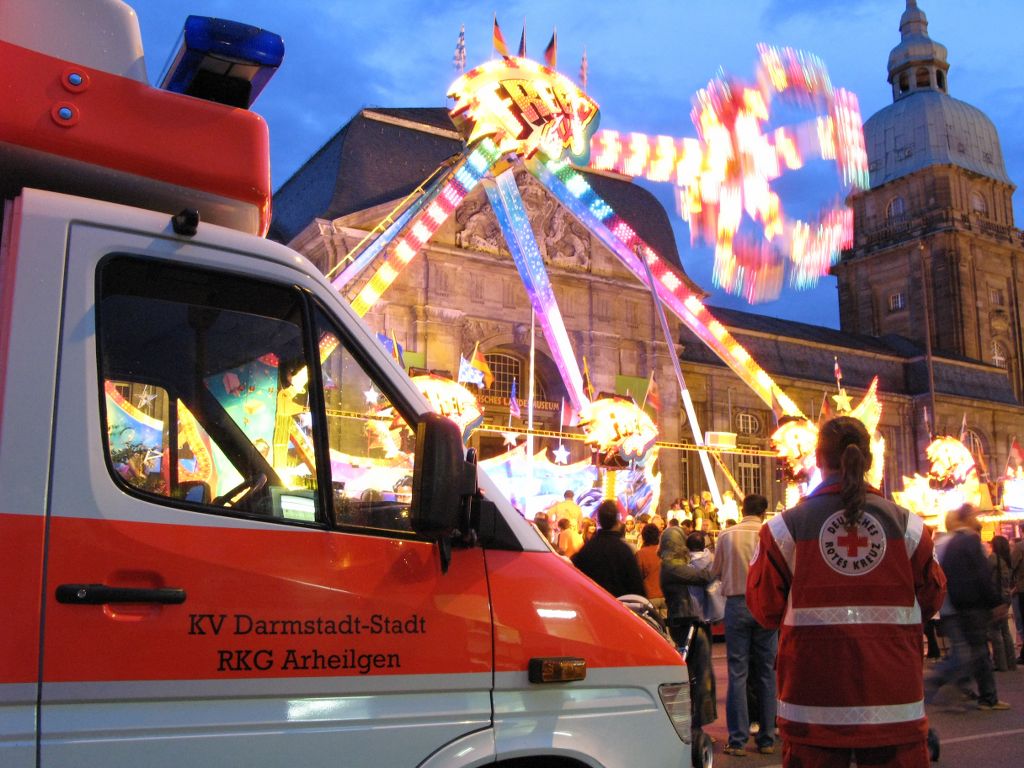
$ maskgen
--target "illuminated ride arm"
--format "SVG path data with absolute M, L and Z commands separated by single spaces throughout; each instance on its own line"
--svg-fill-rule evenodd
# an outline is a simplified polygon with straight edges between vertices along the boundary
M 483 138 L 468 154 L 465 162 L 456 166 L 434 190 L 432 200 L 424 201 L 416 214 L 403 222 L 402 218 L 377 239 L 385 238 L 387 257 L 352 302 L 352 308 L 360 317 L 364 316 L 428 241 L 451 215 L 466 196 L 479 182 L 498 158 L 498 147 L 488 138 Z M 348 275 L 350 267 L 339 278 Z M 356 260 L 365 265 L 360 255 Z M 376 241 L 370 247 L 375 249 Z
M 711 313 L 662 258 L 592 189 L 583 176 L 566 161 L 554 161 L 535 158 L 527 161 L 527 168 L 607 247 L 611 250 L 642 284 L 648 285 L 647 272 L 636 251 L 643 253 L 655 282 L 658 295 L 668 308 L 732 369 L 742 381 L 778 414 L 802 418 L 804 414 Z

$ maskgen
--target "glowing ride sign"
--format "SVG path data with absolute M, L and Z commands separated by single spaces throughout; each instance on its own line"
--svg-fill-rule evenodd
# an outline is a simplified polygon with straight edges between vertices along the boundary
M 514 152 L 525 159 L 540 151 L 554 159 L 568 153 L 576 162 L 585 163 L 589 155 L 591 137 L 599 122 L 599 106 L 565 76 L 532 60 L 515 57 L 506 57 L 482 65 L 466 73 L 453 83 L 448 94 L 456 102 L 450 114 L 455 125 L 470 145 L 485 136 L 491 137 L 502 153 Z
M 583 430 L 585 442 L 601 454 L 603 462 L 611 464 L 617 461 L 625 463 L 642 460 L 657 440 L 658 430 L 648 414 L 631 399 L 619 397 L 603 397 L 587 403 L 580 414 L 580 425 Z

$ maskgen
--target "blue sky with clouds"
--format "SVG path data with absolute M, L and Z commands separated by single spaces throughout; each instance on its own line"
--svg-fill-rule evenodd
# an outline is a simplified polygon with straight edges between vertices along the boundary
M 889 52 L 900 40 L 898 26 L 905 0 L 739 0 L 717 3 L 682 0 L 633 0 L 629 3 L 569 0 L 513 0 L 500 5 L 462 0 L 168 0 L 128 0 L 138 11 L 151 81 L 159 76 L 188 14 L 215 16 L 255 24 L 283 35 L 286 48 L 285 63 L 254 106 L 270 125 L 274 187 L 279 186 L 362 107 L 444 106 L 447 87 L 455 77 L 452 59 L 460 25 L 466 26 L 467 68 L 491 58 L 492 15 L 496 10 L 509 47 L 516 48 L 525 18 L 529 55 L 539 60 L 555 26 L 559 33 L 558 69 L 576 79 L 584 47 L 589 61 L 589 93 L 601 106 L 601 127 L 678 136 L 697 136 L 689 117 L 692 95 L 722 68 L 741 78 L 752 77 L 758 41 L 816 52 L 826 62 L 834 85 L 856 92 L 865 118 L 892 102 L 886 67 Z M 1024 3 L 1020 0 L 919 0 L 928 17 L 930 37 L 948 48 L 950 94 L 985 111 L 997 126 L 1010 179 L 1024 185 L 1024 80 L 1020 66 Z M 834 279 L 826 278 L 811 292 L 785 291 L 779 300 L 753 307 L 712 289 L 708 249 L 691 247 L 687 226 L 674 212 L 670 187 L 651 187 L 670 210 L 685 270 L 713 296 L 709 303 L 837 327 L 838 311 Z M 796 180 L 783 190 L 783 203 L 826 202 L 836 189 Z M 1013 197 L 1018 216 L 1024 216 L 1024 191 Z

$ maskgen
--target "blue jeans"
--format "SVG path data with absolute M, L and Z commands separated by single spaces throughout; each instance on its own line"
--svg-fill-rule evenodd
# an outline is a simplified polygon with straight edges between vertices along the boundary
M 987 609 L 969 609 L 941 619 L 940 625 L 950 645 L 950 654 L 927 675 L 924 682 L 926 703 L 932 703 L 941 687 L 953 681 L 962 692 L 969 690 L 969 683 L 972 675 L 977 685 L 979 702 L 991 704 L 998 700 L 987 640 L 987 629 L 990 622 L 991 611 Z
M 726 708 L 729 746 L 742 747 L 749 737 L 750 720 L 747 702 L 747 683 L 749 674 L 757 696 L 759 710 L 756 714 L 760 727 L 756 739 L 758 746 L 769 746 L 774 744 L 777 703 L 775 672 L 775 661 L 777 650 L 777 631 L 765 629 L 758 624 L 749 611 L 743 594 L 727 597 L 724 620 L 728 667 L 728 684 Z

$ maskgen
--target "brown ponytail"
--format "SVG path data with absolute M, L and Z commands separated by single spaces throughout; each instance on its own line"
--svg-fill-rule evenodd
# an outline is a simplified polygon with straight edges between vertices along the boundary
M 866 495 L 866 485 L 863 478 L 865 468 L 864 456 L 856 445 L 852 443 L 846 445 L 841 456 L 840 461 L 842 476 L 842 485 L 840 494 L 845 510 L 845 521 L 848 528 L 856 525 L 862 515 L 862 508 Z
M 870 438 L 861 421 L 843 416 L 831 420 L 820 428 L 817 449 L 817 457 L 822 471 L 840 471 L 842 477 L 840 494 L 845 512 L 846 526 L 855 526 L 862 516 L 867 487 L 864 476 L 871 464 Z

